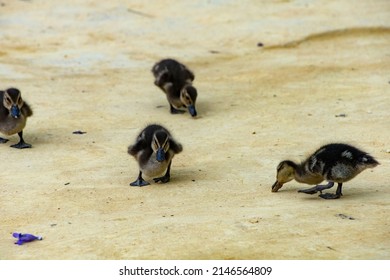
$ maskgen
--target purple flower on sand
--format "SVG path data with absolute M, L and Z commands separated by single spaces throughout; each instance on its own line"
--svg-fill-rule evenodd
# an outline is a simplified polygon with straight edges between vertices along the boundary
M 40 236 L 35 236 L 31 234 L 13 233 L 13 237 L 18 238 L 18 241 L 14 243 L 21 246 L 23 243 L 30 242 L 36 240 L 42 240 L 42 237 Z

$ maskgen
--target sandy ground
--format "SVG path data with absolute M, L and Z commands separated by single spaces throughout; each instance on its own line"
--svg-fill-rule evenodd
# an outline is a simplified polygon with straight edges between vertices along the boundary
M 0 259 L 390 259 L 390 166 L 390 2 L 386 0 L 364 1 L 262 1 L 173 1 L 163 0 L 153 4 L 143 1 L 100 1 L 0 0 L 0 88 L 18 87 L 35 112 L 25 128 L 25 140 L 34 146 L 28 150 L 18 150 L 8 147 L 19 139 L 11 135 L 9 143 L 0 145 Z M 296 192 L 304 186 L 294 182 L 288 183 L 277 193 L 271 193 L 278 162 L 284 159 L 300 160 L 323 144 L 336 141 L 351 143 L 374 155 L 382 164 L 376 168 L 366 171 L 344 186 L 344 197 L 338 200 L 328 200 Z M 127 147 L 145 125 L 154 122 L 166 125 L 185 150 L 174 158 L 171 181 L 166 185 L 155 184 L 142 188 L 129 187 L 138 174 L 137 162 L 127 154 Z M 154 86 L 150 69 L 157 59 L 175 57 L 195 72 L 195 84 L 199 93 L 197 108 L 199 116 L 194 120 L 188 115 L 170 115 L 164 94 Z M 44 236 L 44 240 L 17 246 L 11 232 L 31 233 Z M 88 132 L 82 135 L 71 134 L 77 130 Z

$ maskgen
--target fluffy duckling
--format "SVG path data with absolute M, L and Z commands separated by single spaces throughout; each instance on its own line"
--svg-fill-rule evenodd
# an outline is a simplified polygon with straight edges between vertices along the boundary
M 374 168 L 380 163 L 367 153 L 347 144 L 338 144 L 330 144 L 323 146 L 302 163 L 298 164 L 288 160 L 282 161 L 277 168 L 277 180 L 272 187 L 272 192 L 276 192 L 286 183 L 294 179 L 301 183 L 314 184 L 317 186 L 297 191 L 309 194 L 320 192 L 319 196 L 325 199 L 336 199 L 342 197 L 342 184 L 352 179 L 361 172 L 367 168 Z M 333 187 L 335 182 L 339 184 L 335 194 L 327 193 L 322 193 L 323 190 Z M 318 185 L 325 180 L 329 183 L 325 185 Z
M 155 78 L 154 84 L 160 88 L 165 93 L 170 106 L 170 112 L 173 114 L 184 113 L 184 111 L 178 109 L 182 107 L 186 107 L 193 118 L 198 114 L 195 107 L 197 96 L 197 89 L 191 85 L 195 77 L 192 71 L 191 71 L 184 65 L 173 59 L 164 59 L 155 64 L 151 70 Z
M 160 125 L 154 124 L 147 126 L 137 137 L 135 144 L 128 146 L 128 153 L 134 157 L 138 162 L 140 171 L 137 180 L 129 184 L 132 186 L 137 186 L 142 187 L 150 184 L 141 177 L 143 173 L 150 177 L 160 176 L 166 170 L 165 176 L 154 178 L 155 182 L 167 183 L 170 179 L 170 172 L 172 160 L 175 154 L 180 153 L 183 149 L 181 144 L 175 141 L 168 130 Z
M 0 102 L 0 132 L 6 135 L 12 135 L 18 133 L 20 139 L 19 143 L 10 146 L 19 149 L 27 148 L 31 148 L 31 145 L 24 142 L 23 135 L 23 130 L 26 124 L 27 118 L 32 115 L 32 111 L 30 107 L 21 97 L 21 93 L 18 89 L 14 88 L 10 88 L 4 91 L 0 91 L 0 100 L 3 102 Z M 9 140 L 0 137 L 0 143 L 5 143 Z

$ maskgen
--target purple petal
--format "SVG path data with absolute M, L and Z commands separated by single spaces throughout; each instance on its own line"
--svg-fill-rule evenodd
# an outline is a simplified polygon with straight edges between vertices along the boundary
M 30 242 L 36 240 L 42 240 L 42 237 L 33 235 L 31 234 L 13 233 L 13 237 L 18 238 L 18 241 L 14 244 L 21 245 L 26 242 Z

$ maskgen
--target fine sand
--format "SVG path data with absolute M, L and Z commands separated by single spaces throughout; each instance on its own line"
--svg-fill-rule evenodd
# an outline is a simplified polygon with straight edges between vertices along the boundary
M 32 149 L 19 150 L 8 147 L 18 141 L 17 135 L 8 137 L 11 141 L 0 145 L 0 259 L 320 259 L 390 259 L 390 109 L 390 2 L 386 0 L 362 1 L 282 1 L 167 1 L 100 1 L 0 0 L 0 88 L 17 87 L 34 112 L 24 131 L 25 141 L 33 145 Z M 342 199 L 326 200 L 296 191 L 310 186 L 291 181 L 277 193 L 271 193 L 279 161 L 286 159 L 299 161 L 322 145 L 331 142 L 347 142 L 367 151 L 381 163 L 378 167 L 365 171 L 344 185 Z M 145 125 L 156 122 L 166 126 L 183 146 L 184 151 L 173 159 L 170 183 L 137 188 L 128 186 L 138 175 L 137 163 L 126 151 Z M 150 69 L 156 61 L 170 56 L 187 65 L 195 74 L 194 86 L 198 89 L 197 118 L 193 119 L 189 114 L 171 115 L 164 95 L 154 84 Z M 29 233 L 43 236 L 43 240 L 19 246 L 14 244 L 13 232 Z M 79 130 L 86 134 L 72 134 Z

